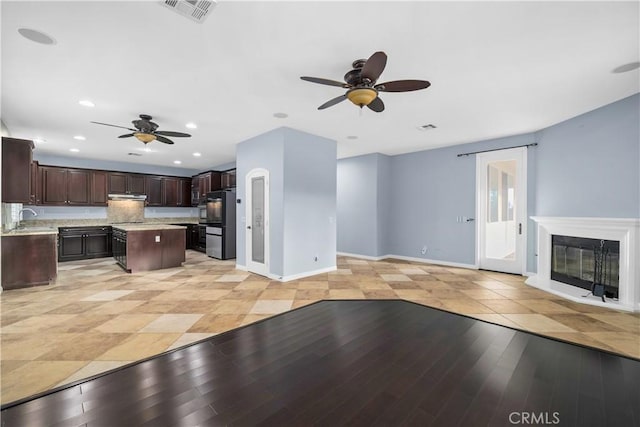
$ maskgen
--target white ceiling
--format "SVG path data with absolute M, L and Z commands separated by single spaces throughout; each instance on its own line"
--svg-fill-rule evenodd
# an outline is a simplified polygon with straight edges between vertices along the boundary
M 535 131 L 639 92 L 639 70 L 618 74 L 610 72 L 617 66 L 639 60 L 639 3 L 572 2 L 219 2 L 209 17 L 199 25 L 153 1 L 101 2 L 2 2 L 2 119 L 14 138 L 46 138 L 36 149 L 51 154 L 169 166 L 181 159 L 183 168 L 204 169 L 235 160 L 236 143 L 283 125 L 337 140 L 339 158 L 376 152 L 390 155 Z M 387 108 L 382 114 L 360 109 L 347 101 L 320 112 L 316 107 L 344 92 L 341 88 L 314 84 L 298 79 L 304 75 L 341 80 L 354 59 L 366 58 L 379 49 L 388 53 L 388 64 L 379 82 L 400 79 L 425 79 L 433 84 L 429 89 L 414 92 L 381 94 Z M 175 138 L 174 147 L 154 142 L 148 146 L 156 151 L 137 158 L 126 155 L 144 146 L 136 140 L 115 138 L 126 131 L 88 123 L 98 121 L 126 126 L 141 113 L 151 114 L 162 129 L 193 133 L 192 139 Z M 51 47 L 28 41 L 16 32 L 21 27 L 36 29 L 53 37 L 58 42 Z M 97 105 L 90 109 L 77 104 L 80 99 L 90 99 Z M 421 133 L 416 127 L 432 123 L 438 128 Z M 187 130 L 184 125 L 191 121 L 198 124 L 197 130 Z M 288 113 L 288 119 L 273 118 L 275 112 Z M 73 135 L 84 135 L 87 141 L 74 141 Z M 200 159 L 192 156 L 195 151 L 203 153 Z M 69 153 L 70 148 L 81 149 L 77 154 Z

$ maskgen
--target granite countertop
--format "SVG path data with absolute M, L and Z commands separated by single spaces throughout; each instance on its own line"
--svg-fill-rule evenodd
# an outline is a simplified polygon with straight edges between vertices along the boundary
M 173 230 L 186 229 L 186 227 L 182 226 L 163 224 L 153 224 L 135 223 L 130 224 L 112 224 L 112 228 L 123 230 L 128 232 L 131 231 L 161 230 Z
M 5 237 L 12 236 L 18 236 L 41 235 L 58 235 L 58 229 L 51 227 L 29 227 L 25 228 L 3 231 L 2 230 L 1 236 Z
M 48 227 L 54 228 L 63 227 L 101 226 L 115 226 L 117 227 L 122 224 L 114 224 L 110 222 L 105 218 L 97 218 L 95 219 L 50 219 L 42 220 L 38 219 L 26 220 L 22 222 L 26 229 L 37 227 L 37 228 Z M 166 218 L 147 218 L 139 225 L 148 225 L 185 224 L 198 224 L 198 217 L 168 217 Z

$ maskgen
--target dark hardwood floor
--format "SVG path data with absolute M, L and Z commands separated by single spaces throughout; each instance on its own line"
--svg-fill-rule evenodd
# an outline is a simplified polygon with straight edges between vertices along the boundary
M 269 426 L 346 425 L 381 426 L 411 425 L 458 426 L 558 425 L 563 426 L 640 426 L 640 361 L 550 339 L 403 301 L 362 300 L 358 301 L 323 301 L 262 321 L 53 392 L 2 408 L 2 426 L 129 426 L 262 425 Z

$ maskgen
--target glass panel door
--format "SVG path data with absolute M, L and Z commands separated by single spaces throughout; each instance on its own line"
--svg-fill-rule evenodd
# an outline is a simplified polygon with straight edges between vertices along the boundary
M 478 266 L 483 269 L 520 274 L 525 272 L 526 236 L 526 148 L 516 148 L 477 154 L 477 205 Z
M 264 177 L 258 177 L 251 180 L 252 194 L 251 204 L 252 208 L 252 219 L 251 226 L 252 233 L 251 258 L 253 262 L 264 263 Z

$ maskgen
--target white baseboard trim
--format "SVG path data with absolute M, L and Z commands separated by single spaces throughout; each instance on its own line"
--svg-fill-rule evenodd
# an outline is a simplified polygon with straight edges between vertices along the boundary
M 409 261 L 417 262 L 421 263 L 438 265 L 471 269 L 477 270 L 479 267 L 478 265 L 462 263 L 455 262 L 451 262 L 439 260 L 427 259 L 414 257 L 410 257 L 398 255 L 389 255 L 385 258 L 390 258 Z
M 381 256 L 376 257 L 364 255 L 341 252 L 337 252 L 337 255 L 375 261 L 380 261 L 389 258 L 423 263 L 430 264 L 454 267 L 457 267 L 477 270 L 479 267 L 478 265 L 461 263 L 421 258 L 389 254 Z
M 390 256 L 391 255 L 375 256 L 371 256 L 358 254 L 343 252 L 337 252 L 336 255 L 339 256 L 343 256 L 356 258 L 374 261 L 379 261 L 385 258 L 389 258 Z
M 535 272 L 526 272 L 522 275 L 528 277 L 536 276 L 538 274 Z
M 265 276 L 273 280 L 282 282 L 286 282 L 303 278 L 312 276 L 337 270 L 337 266 L 334 266 L 302 273 L 287 276 L 283 276 L 275 275 L 270 273 Z M 236 269 L 243 271 L 249 271 L 246 265 L 236 264 Z

